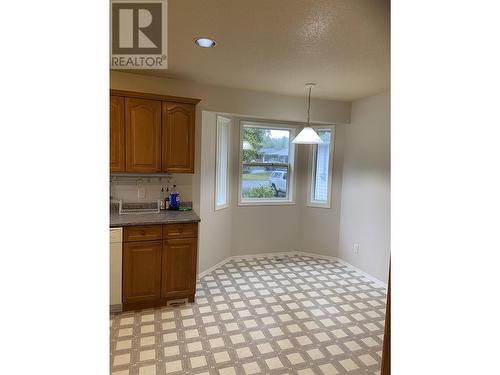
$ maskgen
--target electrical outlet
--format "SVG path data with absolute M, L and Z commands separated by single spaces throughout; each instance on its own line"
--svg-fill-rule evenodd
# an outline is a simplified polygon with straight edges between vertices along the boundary
M 141 186 L 139 187 L 138 188 L 138 199 L 145 199 L 146 191 L 145 187 Z
M 353 249 L 355 254 L 359 254 L 359 244 L 356 243 L 353 245 Z

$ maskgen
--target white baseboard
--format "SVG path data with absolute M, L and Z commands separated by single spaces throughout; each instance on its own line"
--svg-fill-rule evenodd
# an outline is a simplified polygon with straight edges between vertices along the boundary
M 351 268 L 371 281 L 381 287 L 382 287 L 387 290 L 388 285 L 375 277 L 369 274 L 355 266 L 346 261 L 341 258 L 337 258 L 338 262 L 343 264 Z
M 231 260 L 231 257 L 228 257 L 213 266 L 199 273 L 197 277 L 199 279 L 212 272 L 216 269 L 222 266 L 226 263 Z
M 241 255 L 231 256 L 224 259 L 218 263 L 199 273 L 196 277 L 199 279 L 212 272 L 216 269 L 222 266 L 226 263 L 232 260 L 240 260 L 253 258 L 272 257 L 276 257 L 288 255 L 295 254 L 295 252 L 277 252 L 273 253 L 263 253 L 257 254 Z
M 277 252 L 265 253 L 251 254 L 231 256 L 226 258 L 220 262 L 204 271 L 200 272 L 198 275 L 198 279 L 203 277 L 228 262 L 232 260 L 239 260 L 255 258 L 269 258 L 298 255 L 329 260 L 334 262 L 338 262 L 352 269 L 372 282 L 378 286 L 382 288 L 387 289 L 387 284 L 383 282 L 375 277 L 367 273 L 356 267 L 344 260 L 340 258 L 316 253 L 305 252 L 301 251 L 293 251 L 289 252 Z
M 230 256 L 231 260 L 241 260 L 255 258 L 270 258 L 288 256 L 294 255 L 298 253 L 299 252 L 293 251 L 289 252 L 272 252 L 253 254 Z
M 315 253 L 300 251 L 299 251 L 295 253 L 298 255 L 307 256 L 315 258 L 330 260 L 330 261 L 337 262 L 339 258 L 331 256 Z
M 387 283 L 385 283 L 373 276 L 353 265 L 341 258 L 337 257 L 329 256 L 321 254 L 306 252 L 296 252 L 301 255 L 308 256 L 318 258 L 327 259 L 338 262 L 342 264 L 351 268 L 374 283 L 378 286 L 387 289 Z

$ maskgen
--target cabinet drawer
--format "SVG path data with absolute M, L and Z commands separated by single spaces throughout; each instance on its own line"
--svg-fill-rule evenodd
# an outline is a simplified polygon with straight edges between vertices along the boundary
M 162 225 L 145 225 L 143 226 L 133 226 L 124 228 L 124 242 L 142 241 L 157 240 L 162 240 Z
M 185 224 L 171 224 L 163 225 L 163 239 L 177 238 L 181 238 L 198 237 L 198 230 L 197 232 L 198 224 L 196 223 L 187 223 Z

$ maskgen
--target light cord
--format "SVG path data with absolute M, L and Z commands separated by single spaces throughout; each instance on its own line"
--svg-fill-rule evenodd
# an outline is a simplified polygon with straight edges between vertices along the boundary
M 308 106 L 307 121 L 307 125 L 309 128 L 310 124 L 310 105 L 311 95 L 311 91 L 312 87 L 310 85 L 309 87 L 308 102 Z

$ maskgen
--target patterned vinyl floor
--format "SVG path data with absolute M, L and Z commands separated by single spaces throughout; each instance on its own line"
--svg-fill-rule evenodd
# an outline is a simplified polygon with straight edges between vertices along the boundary
M 385 290 L 350 268 L 337 262 L 304 256 L 291 256 L 280 258 L 257 258 L 231 261 L 202 278 L 197 285 L 196 304 L 147 310 L 112 315 L 110 325 L 110 362 L 112 375 L 209 374 L 220 375 L 249 374 L 296 374 L 300 375 L 379 374 L 385 313 Z

